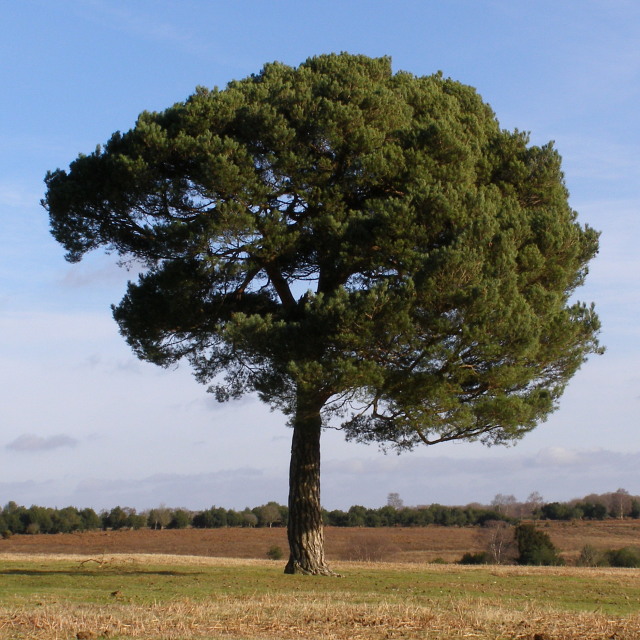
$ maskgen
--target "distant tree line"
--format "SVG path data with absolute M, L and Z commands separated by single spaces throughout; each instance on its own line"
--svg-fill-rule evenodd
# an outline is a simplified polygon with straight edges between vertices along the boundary
M 288 508 L 275 502 L 239 511 L 215 506 L 195 513 L 185 509 L 170 509 L 163 506 L 139 513 L 133 508 L 117 506 L 110 510 L 98 514 L 91 508 L 80 510 L 74 507 L 59 509 L 32 506 L 27 508 L 10 501 L 0 512 L 0 533 L 8 534 L 66 533 L 99 529 L 110 530 L 150 528 L 155 529 L 164 529 L 242 527 L 271 527 L 286 526 L 288 518 Z M 339 510 L 323 511 L 324 524 L 329 526 L 351 527 L 427 526 L 433 524 L 447 526 L 459 526 L 480 525 L 489 520 L 512 520 L 506 516 L 491 509 L 480 509 L 472 507 L 448 507 L 435 504 L 427 507 L 405 507 L 398 509 L 388 505 L 380 508 L 368 508 L 356 505 L 345 511 Z
M 79 531 L 95 530 L 103 527 L 103 520 L 93 509 L 89 508 L 80 510 L 74 507 L 68 507 L 61 509 L 46 508 L 34 505 L 28 508 L 20 506 L 11 500 L 0 512 L 0 530 L 5 538 L 8 533 L 25 533 L 29 534 L 46 533 L 68 533 Z
M 545 502 L 539 494 L 534 492 L 523 502 L 518 502 L 513 495 L 497 494 L 490 505 L 503 514 L 517 520 L 527 519 L 556 520 L 604 520 L 610 518 L 622 519 L 627 518 L 640 519 L 640 496 L 630 494 L 627 490 L 621 488 L 615 491 L 601 494 L 591 494 L 579 499 L 575 499 L 565 502 Z
M 569 520 L 578 519 L 601 520 L 612 518 L 640 518 L 640 496 L 634 496 L 622 488 L 617 491 L 564 502 L 545 502 L 538 493 L 531 494 L 525 502 L 518 502 L 514 496 L 498 494 L 490 505 L 473 504 L 462 507 L 435 504 L 415 507 L 405 507 L 397 492 L 389 494 L 387 505 L 376 509 L 355 505 L 346 510 L 322 510 L 324 525 L 339 527 L 410 527 L 434 525 L 447 526 L 474 526 L 494 522 L 516 523 L 524 519 L 543 520 Z M 134 508 L 118 506 L 98 514 L 92 508 L 78 509 L 71 506 L 61 509 L 37 506 L 23 507 L 11 501 L 0 510 L 0 533 L 5 537 L 12 534 L 71 533 L 76 531 L 134 529 L 164 529 L 242 527 L 271 527 L 286 526 L 288 519 L 288 508 L 273 501 L 263 505 L 238 511 L 215 506 L 199 511 L 172 509 L 162 506 L 138 513 Z
M 340 527 L 378 527 L 401 526 L 408 527 L 434 525 L 449 526 L 466 526 L 481 525 L 490 520 L 512 520 L 507 516 L 491 508 L 471 506 L 463 507 L 453 507 L 434 504 L 429 506 L 396 508 L 390 505 L 374 509 L 357 505 L 353 506 L 347 511 L 336 510 L 323 512 L 325 525 Z
M 163 506 L 138 513 L 136 509 L 118 506 L 98 514 L 90 508 L 80 510 L 72 506 L 61 509 L 42 507 L 34 505 L 28 508 L 11 501 L 0 510 L 0 533 L 4 537 L 14 534 L 69 533 L 94 530 L 151 529 L 215 528 L 220 527 L 266 527 L 287 525 L 288 508 L 273 502 L 251 509 L 247 508 L 241 512 L 214 507 L 206 510 L 195 512 L 184 509 L 170 509 Z

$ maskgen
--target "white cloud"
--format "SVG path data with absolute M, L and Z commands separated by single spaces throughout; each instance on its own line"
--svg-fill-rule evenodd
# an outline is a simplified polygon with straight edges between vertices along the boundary
M 323 502 L 343 508 L 347 501 L 357 502 L 370 506 L 382 506 L 388 491 L 398 491 L 406 504 L 464 504 L 477 501 L 488 503 L 496 493 L 510 493 L 522 500 L 533 491 L 539 491 L 549 500 L 565 500 L 586 495 L 593 492 L 602 493 L 622 486 L 634 493 L 640 492 L 636 470 L 640 467 L 640 453 L 622 453 L 601 449 L 585 450 L 556 447 L 549 447 L 530 454 L 520 455 L 515 449 L 507 453 L 460 457 L 416 455 L 394 457 L 390 460 L 382 458 L 359 458 L 328 462 L 323 469 Z
M 441 503 L 451 505 L 478 502 L 488 504 L 498 492 L 512 494 L 522 501 L 533 491 L 539 491 L 547 501 L 563 500 L 625 488 L 634 494 L 640 493 L 636 468 L 640 468 L 640 452 L 621 453 L 603 449 L 586 450 L 552 447 L 525 455 L 514 452 L 462 457 L 416 455 L 357 457 L 346 460 L 327 460 L 322 467 L 322 504 L 329 509 L 346 509 L 356 503 L 371 507 L 384 506 L 388 492 L 399 492 L 406 505 Z M 0 483 L 0 492 L 6 498 L 21 503 L 48 506 L 71 504 L 80 507 L 90 506 L 97 510 L 112 508 L 117 505 L 134 507 L 140 510 L 163 504 L 192 509 L 206 508 L 213 505 L 237 509 L 256 506 L 274 500 L 286 505 L 288 486 L 287 469 L 285 465 L 278 469 L 252 467 L 224 468 L 208 473 L 166 473 L 143 476 L 123 475 L 117 479 L 101 476 L 53 478 L 49 480 Z
M 67 447 L 73 448 L 78 444 L 78 440 L 66 435 L 56 435 L 45 437 L 38 436 L 33 434 L 25 434 L 8 443 L 5 448 L 8 450 L 24 453 L 47 451 Z
M 86 261 L 68 267 L 64 272 L 60 280 L 60 284 L 64 287 L 69 288 L 92 288 L 98 286 L 117 284 L 122 284 L 124 289 L 124 282 L 127 280 L 136 280 L 135 274 L 129 272 L 125 272 L 116 264 L 116 260 L 108 256 L 100 255 L 97 264 L 90 264 Z
M 604 466 L 608 466 L 612 457 L 618 461 L 623 454 L 607 452 L 601 450 L 583 451 L 574 450 L 563 447 L 553 446 L 541 450 L 534 456 L 527 461 L 529 468 L 554 468 L 559 469 L 572 467 L 577 468 L 593 467 L 595 465 Z
M 134 507 L 140 509 L 150 508 L 162 503 L 175 507 L 181 506 L 192 509 L 207 508 L 214 505 L 230 508 L 241 509 L 247 506 L 257 506 L 273 499 L 286 504 L 286 475 L 284 471 L 275 473 L 259 469 L 246 467 L 199 474 L 156 474 L 138 479 L 107 480 L 98 478 L 81 480 L 69 496 L 70 500 L 79 504 L 96 505 L 97 508 L 109 508 L 117 505 Z

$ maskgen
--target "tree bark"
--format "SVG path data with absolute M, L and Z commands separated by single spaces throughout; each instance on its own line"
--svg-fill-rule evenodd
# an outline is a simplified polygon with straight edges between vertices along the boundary
M 321 423 L 320 409 L 323 403 L 305 398 L 304 394 L 299 393 L 296 414 L 294 421 L 291 453 L 289 498 L 288 537 L 290 552 L 289 560 L 285 568 L 285 573 L 292 574 L 321 575 L 335 575 L 324 562 L 324 537 L 320 498 L 320 445 Z

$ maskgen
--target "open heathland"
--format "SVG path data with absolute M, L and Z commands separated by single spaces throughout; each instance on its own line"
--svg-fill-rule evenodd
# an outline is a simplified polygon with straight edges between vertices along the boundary
M 278 545 L 285 553 L 287 548 L 286 529 L 275 528 L 230 528 L 210 529 L 93 531 L 82 533 L 47 535 L 15 535 L 6 540 L 0 540 L 0 553 L 88 554 L 93 555 L 105 553 L 152 553 L 237 558 L 265 558 L 269 549 Z M 410 528 L 361 528 L 329 527 L 325 529 L 327 557 L 331 561 L 341 560 L 407 562 L 432 562 L 439 559 L 449 562 L 458 561 L 464 553 L 485 551 L 492 532 L 490 528 L 429 526 Z M 622 520 L 558 522 L 554 521 L 536 523 L 539 528 L 550 535 L 551 539 L 567 562 L 574 563 L 585 544 L 600 550 L 611 549 L 640 545 L 640 520 Z
M 60 640 L 64 639 L 143 638 L 152 640 L 225 639 L 233 640 L 315 638 L 342 640 L 397 638 L 442 640 L 453 638 L 552 640 L 631 640 L 640 637 L 640 581 L 638 570 L 496 566 L 470 567 L 413 563 L 370 563 L 336 562 L 334 566 L 343 576 L 338 578 L 283 575 L 281 564 L 274 561 L 134 554 L 107 555 L 92 559 L 87 556 L 51 556 L 0 554 L 0 639 Z

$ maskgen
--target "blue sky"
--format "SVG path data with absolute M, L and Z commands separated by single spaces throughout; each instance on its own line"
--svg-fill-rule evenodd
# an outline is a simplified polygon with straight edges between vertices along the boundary
M 0 433 L 0 502 L 103 508 L 117 505 L 147 508 L 161 503 L 199 509 L 213 504 L 236 508 L 277 500 L 286 504 L 290 433 L 281 417 L 250 398 L 220 406 L 192 378 L 186 365 L 170 372 L 136 360 L 118 333 L 108 305 L 120 301 L 128 277 L 110 258 L 96 252 L 75 266 L 65 263 L 62 250 L 49 235 L 46 212 L 39 206 L 46 170 L 65 167 L 81 152 L 90 152 L 117 130 L 130 129 L 141 110 L 160 110 L 186 98 L 197 85 L 220 86 L 258 71 L 265 62 L 278 60 L 295 66 L 311 55 L 340 51 L 392 57 L 394 69 L 425 76 L 436 71 L 473 86 L 493 108 L 504 128 L 529 130 L 534 144 L 556 140 L 572 202 L 582 221 L 602 231 L 601 251 L 578 298 L 595 302 L 603 323 L 604 356 L 591 359 L 571 382 L 558 411 L 515 447 L 485 449 L 482 445 L 450 444 L 398 456 L 343 441 L 339 433 L 326 432 L 323 441 L 323 502 L 327 508 L 383 505 L 389 492 L 398 492 L 407 504 L 489 502 L 496 493 L 512 493 L 520 499 L 537 490 L 550 501 L 623 488 L 640 494 L 640 327 L 640 221 L 640 128 L 637 117 L 640 93 L 640 5 L 634 0 L 526 1 L 512 0 L 223 1 L 0 0 L 3 37 L 0 44 Z

